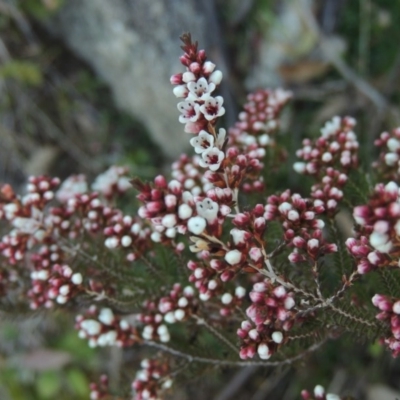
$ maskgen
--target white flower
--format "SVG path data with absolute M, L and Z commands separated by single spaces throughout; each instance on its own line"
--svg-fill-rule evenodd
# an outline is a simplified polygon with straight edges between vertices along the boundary
M 209 80 L 209 82 L 211 82 L 215 84 L 215 85 L 219 85 L 222 80 L 223 76 L 222 72 L 218 70 L 216 70 L 210 75 Z
M 125 175 L 126 173 L 126 169 L 122 167 L 115 166 L 111 166 L 108 170 L 101 174 L 97 176 L 95 180 L 92 185 L 92 190 L 101 193 L 106 196 L 112 195 L 115 185 L 121 191 L 125 191 L 131 187 L 128 179 Z
M 76 285 L 80 285 L 82 283 L 83 279 L 82 275 L 80 273 L 77 273 L 73 274 L 71 278 L 71 282 Z
M 200 110 L 208 121 L 210 121 L 225 114 L 225 110 L 222 106 L 223 102 L 223 98 L 220 96 L 218 96 L 214 98 L 209 96 L 205 100 L 204 104 L 200 106 Z
M 189 219 L 187 224 L 188 228 L 189 231 L 196 235 L 198 235 L 202 233 L 206 227 L 206 221 L 203 217 L 199 216 L 197 216 Z
M 176 97 L 180 98 L 184 98 L 187 96 L 188 92 L 187 86 L 185 85 L 179 85 L 175 87 L 174 86 L 173 92 Z
M 318 386 L 315 386 L 314 390 L 314 394 L 316 397 L 320 397 L 324 396 L 325 392 L 325 389 L 320 385 L 316 385 Z
M 395 138 L 390 138 L 387 142 L 387 146 L 390 151 L 395 153 L 396 152 L 400 149 L 400 141 Z
M 208 83 L 207 80 L 203 77 L 196 82 L 189 82 L 187 86 L 189 90 L 189 93 L 187 99 L 189 100 L 193 100 L 204 99 L 204 98 L 215 90 L 216 86 L 214 82 Z
M 194 137 L 190 140 L 190 144 L 194 147 L 195 153 L 200 154 L 209 148 L 212 148 L 214 144 L 214 137 L 206 131 L 202 130 L 200 132 L 198 136 Z
M 195 253 L 205 250 L 207 250 L 209 249 L 208 244 L 208 242 L 200 238 L 192 236 L 190 239 L 194 244 L 190 246 L 189 247 L 190 250 Z
M 220 150 L 223 146 L 225 141 L 226 135 L 226 130 L 224 128 L 220 128 L 218 134 L 216 144 L 216 148 L 217 146 Z
M 211 74 L 214 70 L 216 65 L 209 61 L 206 61 L 203 65 L 203 72 L 207 74 Z
M 39 220 L 32 218 L 17 217 L 12 220 L 12 224 L 19 232 L 29 234 L 33 234 L 37 231 L 39 230 L 42 225 L 42 224 Z
M 161 222 L 163 226 L 167 228 L 171 228 L 175 226 L 177 222 L 176 215 L 174 214 L 167 214 L 162 218 L 162 222 Z
M 121 243 L 123 247 L 129 247 L 132 243 L 132 238 L 130 236 L 126 235 L 121 238 Z
M 99 321 L 106 325 L 111 325 L 114 320 L 114 315 L 111 309 L 109 308 L 102 308 L 100 312 L 98 317 Z
M 198 215 L 206 219 L 208 223 L 213 223 L 217 217 L 219 206 L 217 203 L 208 198 L 206 198 L 200 202 L 196 202 L 196 208 Z
M 217 147 L 213 147 L 208 149 L 202 153 L 202 157 L 199 161 L 199 165 L 204 168 L 208 167 L 211 171 L 215 171 L 219 169 L 221 163 L 225 157 L 225 156 L 224 152 L 220 151 Z
M 267 146 L 270 142 L 270 136 L 268 134 L 264 134 L 260 136 L 259 135 L 258 140 L 260 145 L 263 146 Z
M 389 240 L 389 236 L 386 234 L 379 233 L 374 231 L 370 236 L 370 244 L 377 250 L 383 253 L 387 253 L 391 250 L 392 246 L 392 242 Z
M 221 298 L 221 302 L 226 305 L 230 304 L 232 302 L 233 298 L 233 297 L 230 293 L 227 293 L 223 294 Z
M 287 213 L 288 212 L 293 208 L 291 204 L 287 202 L 284 202 L 279 205 L 278 210 L 283 214 Z
M 326 400 L 341 400 L 341 399 L 338 395 L 330 393 L 327 393 L 326 396 Z
M 266 343 L 263 343 L 258 346 L 257 351 L 258 354 L 261 359 L 269 359 L 271 355 L 269 348 Z
M 396 153 L 387 153 L 384 158 L 385 158 L 385 163 L 389 166 L 394 166 L 399 160 L 399 155 Z
M 191 217 L 193 212 L 192 208 L 188 205 L 184 203 L 185 204 L 181 204 L 178 209 L 178 214 L 179 218 L 184 220 L 189 218 Z
M 238 286 L 240 287 L 236 287 L 235 292 L 235 296 L 238 298 L 243 298 L 246 294 L 246 290 L 242 287 Z
M 95 335 L 99 334 L 101 329 L 101 325 L 98 321 L 89 319 L 87 320 L 82 321 L 81 325 L 82 329 L 86 331 L 88 335 Z
M 230 232 L 231 235 L 234 243 L 236 245 L 245 243 L 247 232 L 243 230 L 240 230 L 236 228 L 233 228 Z
M 271 337 L 274 342 L 278 344 L 282 343 L 283 339 L 283 335 L 280 331 L 276 331 L 272 333 Z
M 336 133 L 336 131 L 340 129 L 341 122 L 341 118 L 337 116 L 336 116 L 330 121 L 326 122 L 325 126 L 321 129 L 321 133 L 323 137 L 327 138 L 331 136 Z
M 190 82 L 194 81 L 196 79 L 195 75 L 191 72 L 189 71 L 187 71 L 183 73 L 182 78 L 183 82 L 187 83 Z
M 225 260 L 228 264 L 233 265 L 237 264 L 240 262 L 242 255 L 242 254 L 239 250 L 235 249 L 230 251 L 225 254 Z
M 56 193 L 56 197 L 60 202 L 65 203 L 70 199 L 75 197 L 76 194 L 80 194 L 88 192 L 88 186 L 86 182 L 86 179 L 84 175 L 73 175 L 65 180 L 60 187 Z
M 184 123 L 192 122 L 196 122 L 198 120 L 200 112 L 199 105 L 196 103 L 192 101 L 184 101 L 177 104 L 177 106 L 178 110 L 183 114 L 179 116 L 179 122 Z

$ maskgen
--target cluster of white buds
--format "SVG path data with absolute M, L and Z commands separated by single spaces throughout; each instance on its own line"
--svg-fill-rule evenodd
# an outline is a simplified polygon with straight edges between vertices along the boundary
M 62 265 L 55 263 L 49 268 L 37 269 L 31 272 L 31 288 L 28 292 L 28 296 L 30 299 L 30 305 L 31 309 L 36 309 L 42 306 L 49 308 L 53 307 L 55 302 L 61 305 L 65 304 L 83 290 L 82 286 L 83 278 L 80 272 L 76 272 L 74 273 L 68 265 Z
M 400 174 L 400 127 L 394 129 L 390 132 L 383 132 L 377 140 L 375 140 L 375 146 L 380 147 L 382 151 L 379 157 L 379 161 L 373 164 L 374 168 L 377 169 L 383 179 L 389 180 L 393 180 L 398 181 Z
M 270 145 L 274 142 L 272 135 L 279 126 L 279 115 L 282 109 L 292 96 L 291 92 L 280 89 L 272 90 L 267 89 L 263 90 L 259 90 L 247 96 L 248 101 L 243 107 L 243 111 L 240 112 L 238 120 L 233 127 L 229 129 L 229 144 L 235 144 L 253 151 L 257 147 L 266 147 Z
M 126 259 L 129 261 L 134 261 L 142 255 L 150 246 L 150 238 L 151 232 L 150 228 L 145 226 L 142 221 L 137 218 L 133 218 L 129 215 L 115 214 L 109 221 L 109 225 L 104 228 L 103 232 L 106 237 L 104 244 L 108 249 L 123 249 L 127 251 Z
M 124 347 L 131 346 L 135 343 L 139 342 L 140 340 L 136 330 L 127 320 L 115 315 L 113 311 L 109 308 L 101 308 L 99 311 L 96 306 L 91 306 L 85 315 L 78 315 L 76 318 L 76 327 L 79 337 L 83 339 L 88 339 L 88 343 L 90 347 L 98 347 L 111 346 Z
M 166 324 L 173 324 L 184 320 L 192 315 L 196 305 L 194 295 L 195 293 L 193 288 L 187 285 L 183 290 L 180 284 L 175 284 L 170 292 L 165 296 L 154 301 L 149 300 L 144 303 L 143 307 L 146 311 L 137 315 L 137 320 L 143 325 L 142 332 L 143 339 L 160 341 L 165 343 L 170 341 L 170 333 Z
M 359 226 L 356 233 L 356 237 L 347 239 L 346 244 L 349 251 L 357 260 L 358 272 L 362 274 L 378 267 L 382 268 L 387 266 L 398 267 L 398 261 L 397 257 L 391 258 L 389 254 L 396 254 L 400 248 L 400 190 L 398 186 L 395 182 L 390 182 L 385 185 L 381 184 L 377 184 L 369 200 L 368 204 L 355 207 L 353 215 L 356 222 Z
M 86 176 L 82 174 L 77 175 L 73 175 L 64 180 L 61 184 L 55 195 L 58 201 L 62 203 L 66 203 L 77 195 L 79 194 L 83 194 L 88 192 L 88 186 Z
M 376 317 L 379 321 L 385 321 L 390 327 L 390 333 L 383 339 L 385 343 L 392 352 L 393 357 L 397 357 L 400 356 L 400 299 L 394 299 L 384 295 L 376 294 L 372 299 L 372 304 L 376 307 L 381 311 Z
M 214 186 L 204 177 L 204 170 L 200 166 L 200 157 L 196 155 L 190 158 L 187 154 L 182 154 L 177 161 L 173 163 L 171 168 L 172 170 L 171 175 L 173 179 L 178 181 L 182 185 L 183 189 L 188 191 L 194 196 L 198 196 L 202 195 Z
M 315 200 L 303 198 L 298 194 L 291 194 L 288 189 L 279 196 L 273 195 L 268 197 L 268 203 L 265 207 L 265 212 L 264 216 L 266 220 L 280 220 L 284 229 L 284 239 L 287 244 L 294 248 L 294 251 L 290 253 L 288 257 L 290 261 L 295 263 L 305 261 L 309 259 L 315 260 L 322 255 L 338 251 L 336 244 L 328 243 L 323 239 L 322 230 L 325 224 L 322 219 L 317 218 L 325 209 L 323 203 L 319 200 Z
M 241 306 L 246 295 L 246 288 L 239 286 L 237 286 L 232 294 L 227 291 L 223 293 L 220 297 L 221 307 L 219 311 L 222 316 L 226 317 L 233 314 L 237 308 Z
M 162 392 L 172 387 L 173 381 L 169 373 L 169 367 L 167 363 L 159 359 L 155 360 L 145 359 L 141 363 L 141 369 L 136 373 L 136 377 L 132 385 L 134 392 L 134 400 L 160 400 Z
M 36 245 L 44 242 L 52 228 L 52 223 L 51 219 L 45 218 L 43 212 L 46 206 L 54 197 L 54 189 L 58 186 L 60 182 L 58 178 L 51 178 L 43 177 L 30 177 L 27 186 L 27 194 L 21 197 L 17 196 L 9 185 L 3 186 L 1 190 L 1 196 L 4 200 L 0 204 L 0 220 L 6 220 L 13 229 L 7 234 L 3 236 L 0 245 L 0 251 L 3 256 L 7 258 L 9 263 L 14 265 L 23 260 L 27 251 Z
M 251 306 L 247 308 L 246 313 L 251 321 L 243 321 L 237 332 L 242 341 L 240 352 L 241 359 L 253 358 L 256 353 L 262 359 L 269 359 L 274 352 L 285 342 L 286 332 L 290 330 L 293 326 L 296 313 L 293 311 L 295 304 L 293 293 L 288 293 L 283 286 L 275 286 L 268 279 L 254 284 L 253 289 L 250 293 Z
M 127 168 L 118 166 L 111 166 L 108 170 L 98 176 L 95 180 L 92 185 L 92 190 L 99 193 L 105 197 L 105 198 L 110 199 L 117 194 L 125 193 L 128 190 L 132 188 L 132 186 L 127 176 L 128 170 Z
M 357 153 L 359 146 L 355 133 L 352 131 L 356 123 L 354 119 L 350 117 L 334 117 L 330 122 L 329 120 L 321 130 L 321 135 L 317 140 L 303 139 L 303 148 L 296 152 L 296 155 L 303 160 L 294 164 L 294 170 L 299 173 L 313 176 L 318 182 L 312 187 L 311 196 L 321 201 L 327 211 L 333 216 L 336 211 L 338 203 L 342 198 L 343 194 L 342 189 L 347 181 L 348 177 L 347 175 L 350 170 L 356 168 L 358 164 L 358 158 Z

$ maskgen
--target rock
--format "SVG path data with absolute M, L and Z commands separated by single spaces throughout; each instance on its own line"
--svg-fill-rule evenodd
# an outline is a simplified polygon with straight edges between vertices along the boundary
M 198 2 L 197 0 L 112 0 L 68 0 L 49 21 L 48 27 L 51 32 L 65 41 L 70 48 L 89 63 L 103 80 L 110 86 L 118 106 L 140 120 L 148 129 L 154 141 L 159 144 L 167 156 L 174 157 L 178 155 L 187 147 L 188 141 L 178 120 L 176 105 L 178 101 L 172 93 L 172 87 L 169 81 L 171 75 L 182 70 L 179 60 L 181 53 L 179 38 L 183 32 L 190 31 L 201 47 L 206 49 L 213 60 L 221 63 L 217 66 L 224 71 L 223 58 L 214 50 L 220 46 L 218 25 L 215 16 L 211 18 L 213 1 Z

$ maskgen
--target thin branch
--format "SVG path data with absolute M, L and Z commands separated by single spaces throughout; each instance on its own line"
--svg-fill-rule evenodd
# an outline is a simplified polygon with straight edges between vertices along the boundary
M 225 337 L 212 326 L 204 319 L 199 317 L 193 314 L 193 318 L 197 321 L 197 324 L 205 326 L 207 329 L 221 341 L 225 344 L 236 354 L 238 353 L 238 348 Z
M 330 308 L 335 312 L 345 317 L 346 318 L 358 323 L 371 327 L 376 328 L 377 326 L 377 324 L 376 323 L 365 320 L 350 314 L 347 312 L 343 310 L 338 308 L 331 303 L 329 303 L 328 306 Z
M 336 68 L 346 81 L 355 86 L 359 92 L 363 94 L 372 101 L 379 111 L 388 108 L 389 104 L 385 97 L 378 91 L 362 78 L 349 66 L 345 62 L 338 54 L 336 50 L 332 46 L 331 42 L 327 39 L 321 31 L 311 9 L 306 1 L 302 0 L 295 2 L 299 13 L 306 25 L 319 41 L 319 45 L 326 58 Z
M 307 355 L 317 350 L 326 342 L 328 338 L 326 338 L 321 341 L 311 346 L 304 351 L 294 356 L 281 361 L 245 361 L 237 360 L 239 361 L 215 359 L 190 355 L 179 350 L 175 349 L 163 344 L 151 341 L 146 341 L 142 343 L 144 345 L 150 346 L 178 357 L 183 358 L 191 362 L 205 363 L 213 365 L 226 366 L 239 367 L 254 366 L 275 367 L 285 365 L 289 365 L 301 359 Z

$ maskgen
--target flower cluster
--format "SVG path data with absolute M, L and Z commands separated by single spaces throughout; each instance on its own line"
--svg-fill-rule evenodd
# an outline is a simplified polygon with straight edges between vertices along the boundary
M 262 90 L 261 89 L 248 95 L 247 98 L 248 102 L 243 106 L 243 110 L 239 115 L 239 120 L 233 127 L 229 129 L 229 144 L 235 144 L 245 148 L 254 149 L 254 146 L 261 147 L 265 147 L 272 144 L 273 140 L 271 134 L 277 130 L 279 126 L 279 116 L 283 108 L 288 102 L 292 96 L 291 93 L 282 89 L 270 90 L 266 89 Z
M 143 339 L 148 340 L 154 340 L 164 342 L 169 342 L 171 338 L 168 328 L 164 323 L 173 324 L 186 319 L 191 316 L 196 306 L 196 300 L 194 297 L 194 291 L 192 287 L 188 286 L 183 289 L 181 288 L 180 284 L 175 284 L 171 291 L 165 296 L 154 301 L 146 301 L 143 307 L 146 311 L 137 315 L 137 320 L 143 325 L 142 334 Z
M 247 308 L 246 313 L 251 322 L 247 320 L 243 321 L 237 333 L 242 340 L 240 351 L 240 356 L 242 359 L 253 358 L 256 353 L 262 359 L 269 359 L 285 341 L 286 332 L 290 330 L 293 325 L 296 313 L 293 310 L 295 302 L 293 293 L 289 292 L 281 285 L 277 286 L 268 280 L 254 284 L 253 289 L 249 294 L 252 304 Z
M 141 363 L 141 370 L 137 371 L 136 377 L 132 385 L 133 391 L 134 389 L 135 400 L 160 400 L 160 394 L 171 387 L 173 383 L 172 379 L 169 375 L 169 367 L 167 363 L 161 360 L 144 359 Z
M 180 365 L 193 362 L 238 366 L 258 364 L 280 363 L 279 352 L 297 340 L 313 342 L 312 346 L 282 362 L 291 362 L 314 350 L 332 336 L 332 326 L 337 327 L 337 332 L 346 331 L 355 320 L 372 331 L 382 327 L 370 316 L 352 315 L 345 303 L 353 295 L 352 286 L 363 282 L 357 275 L 388 266 L 382 273 L 389 274 L 399 267 L 400 245 L 400 205 L 398 184 L 400 151 L 400 129 L 382 134 L 377 144 L 385 149 L 381 156 L 381 178 L 391 177 L 394 182 L 377 184 L 365 203 L 352 209 L 356 225 L 353 237 L 345 242 L 351 257 L 323 257 L 337 251 L 344 239 L 335 218 L 340 206 L 347 205 L 343 189 L 352 170 L 358 166 L 358 144 L 354 131 L 355 121 L 350 117 L 335 117 L 322 128 L 320 137 L 314 141 L 306 138 L 297 154 L 301 161 L 294 164 L 295 171 L 315 178 L 308 197 L 286 190 L 274 192 L 273 181 L 265 194 L 263 175 L 264 164 L 276 168 L 285 155 L 274 132 L 279 128 L 279 115 L 292 94 L 283 90 L 260 90 L 250 95 L 237 123 L 229 130 L 216 126 L 224 112 L 223 97 L 214 95 L 223 75 L 190 38 L 184 34 L 181 61 L 187 70 L 172 77 L 175 95 L 182 100 L 178 105 L 180 120 L 191 137 L 193 156 L 183 155 L 172 165 L 171 178 L 159 174 L 151 183 L 128 179 L 126 168 L 112 167 L 89 185 L 83 175 L 72 176 L 61 183 L 57 178 L 30 177 L 25 195 L 19 196 L 6 184 L 0 190 L 0 222 L 6 227 L 0 242 L 0 306 L 14 301 L 37 310 L 70 304 L 80 314 L 75 318 L 78 335 L 92 347 L 115 346 L 125 348 L 140 345 L 148 346 L 138 354 L 157 351 L 157 360 L 144 359 L 132 385 L 135 400 L 161 399 L 163 391 L 171 386 L 173 376 L 185 372 L 186 367 L 172 372 L 160 354 L 168 353 L 184 361 Z M 374 295 L 373 303 L 380 311 L 376 318 L 391 326 L 383 340 L 395 357 L 400 355 L 400 296 L 395 286 L 386 284 L 387 294 Z M 136 187 L 141 205 L 137 212 L 131 210 L 129 200 L 123 210 L 117 208 L 118 196 Z M 91 400 L 110 398 L 107 379 L 102 377 L 100 383 L 91 385 Z M 212 343 L 215 354 L 200 354 L 193 351 L 191 334 L 194 326 L 200 343 Z M 340 400 L 317 385 L 313 394 L 302 391 L 303 400 Z M 333 244 L 324 231 L 326 222 L 337 235 Z M 239 341 L 237 346 L 229 335 L 236 330 Z M 247 195 L 257 191 L 264 191 L 252 199 Z M 359 313 L 373 309 L 368 303 Z M 125 362 L 132 363 L 128 350 Z
M 323 386 L 319 385 L 316 385 L 312 394 L 306 390 L 302 390 L 301 395 L 303 400 L 342 400 L 340 399 L 342 398 L 335 394 L 329 393 L 325 393 L 325 390 Z
M 115 315 L 113 311 L 109 308 L 103 308 L 99 309 L 93 305 L 89 309 L 84 315 L 78 315 L 76 318 L 76 328 L 78 331 L 79 337 L 83 339 L 88 339 L 88 343 L 90 347 L 107 346 L 128 347 L 140 341 L 137 331 L 127 320 Z
M 270 146 L 275 148 L 275 142 L 272 134 L 279 128 L 279 116 L 283 108 L 287 103 L 291 97 L 291 93 L 282 89 L 271 90 L 265 89 L 249 94 L 247 98 L 248 102 L 243 107 L 243 111 L 239 113 L 238 121 L 233 127 L 229 129 L 229 138 L 228 145 L 239 151 L 241 157 L 237 157 L 243 165 L 243 156 L 247 157 L 246 164 L 247 168 L 241 171 L 241 175 L 247 178 L 243 183 L 242 190 L 247 193 L 263 191 L 264 186 L 263 179 L 260 175 L 263 164 L 261 163 L 265 156 L 265 148 Z M 234 158 L 231 163 L 233 166 L 237 164 Z M 235 180 L 240 183 L 243 178 Z
M 183 190 L 182 184 L 178 180 L 173 180 L 168 183 L 163 176 L 157 176 L 154 181 L 154 186 L 137 181 L 135 181 L 135 185 L 140 191 L 138 197 L 145 205 L 140 208 L 138 212 L 139 216 L 150 220 L 154 230 L 150 238 L 155 242 L 172 243 L 172 241 L 178 234 L 184 234 L 188 232 L 195 235 L 200 235 L 206 230 L 212 234 L 220 232 L 220 226 L 223 222 L 226 216 L 230 213 L 231 209 L 227 204 L 219 204 L 210 197 L 197 196 L 193 196 L 191 192 Z M 210 191 L 210 196 L 218 197 L 228 203 L 232 204 L 232 193 L 219 189 Z M 178 250 L 183 248 L 177 247 Z
M 42 306 L 49 308 L 53 307 L 55 302 L 59 304 L 65 304 L 83 290 L 82 286 L 83 278 L 81 273 L 77 272 L 74 273 L 70 266 L 51 262 L 51 258 L 54 258 L 58 256 L 56 244 L 49 247 L 43 246 L 38 253 L 32 254 L 32 261 L 35 269 L 31 273 L 31 289 L 27 292 L 30 299 L 30 305 L 31 309 L 37 309 Z
M 27 194 L 21 198 L 15 194 L 13 190 L 7 185 L 2 188 L 0 202 L 0 219 L 6 220 L 13 229 L 8 234 L 3 236 L 0 246 L 1 253 L 8 261 L 13 266 L 24 259 L 26 252 L 36 244 L 43 243 L 48 235 L 48 229 L 52 227 L 52 222 L 44 219 L 43 214 L 44 209 L 49 202 L 54 198 L 54 190 L 59 184 L 58 178 L 39 177 L 30 177 L 27 187 Z
M 390 132 L 383 132 L 377 140 L 376 139 L 374 145 L 382 149 L 378 161 L 373 164 L 374 168 L 376 168 L 380 174 L 383 179 L 388 180 L 393 180 L 398 181 L 400 174 L 400 126 Z
M 284 229 L 284 240 L 290 247 L 294 247 L 294 251 L 290 253 L 288 257 L 290 261 L 296 263 L 311 260 L 315 261 L 322 255 L 338 251 L 336 244 L 328 243 L 323 239 L 322 230 L 325 224 L 322 219 L 316 217 L 325 211 L 323 202 L 319 200 L 304 199 L 298 194 L 293 194 L 288 190 L 279 195 L 273 195 L 268 198 L 268 203 L 265 207 L 265 212 L 264 216 L 266 220 L 280 220 Z
M 220 129 L 217 134 L 214 127 L 218 118 L 225 114 L 225 110 L 223 106 L 223 98 L 220 96 L 212 97 L 212 93 L 221 82 L 222 78 L 222 72 L 215 69 L 215 64 L 206 60 L 206 54 L 204 50 L 197 50 L 197 43 L 192 43 L 190 35 L 183 35 L 182 40 L 184 44 L 182 47 L 184 54 L 180 59 L 182 64 L 187 68 L 187 72 L 176 74 L 171 77 L 171 83 L 176 85 L 173 91 L 176 96 L 185 100 L 177 104 L 178 109 L 181 113 L 179 121 L 185 125 L 185 132 L 196 134 L 190 141 L 196 152 L 202 156 L 198 164 L 203 167 L 215 171 L 219 169 L 224 157 L 223 147 L 226 133 L 224 129 Z
M 398 238 L 400 234 L 400 210 L 399 187 L 395 182 L 391 182 L 386 185 L 381 184 L 377 184 L 370 198 L 368 204 L 355 207 L 353 214 L 355 221 L 359 225 L 356 238 L 349 238 L 346 242 L 347 247 L 352 256 L 357 260 L 357 270 L 361 275 L 375 269 L 389 266 L 398 267 L 398 259 L 395 257 L 400 248 L 400 244 Z
M 110 218 L 106 227 L 104 228 L 103 233 L 106 238 L 104 243 L 107 248 L 112 249 L 122 249 L 127 253 L 126 258 L 129 261 L 134 261 L 139 258 L 150 248 L 150 239 L 151 231 L 148 226 L 144 226 L 143 221 L 137 218 L 133 218 L 128 215 L 122 215 L 122 213 L 117 213 Z
M 348 179 L 347 175 L 350 170 L 356 168 L 358 164 L 358 158 L 357 153 L 359 146 L 356 136 L 353 130 L 356 123 L 354 119 L 350 117 L 341 118 L 336 116 L 321 129 L 321 136 L 314 142 L 309 139 L 303 139 L 303 148 L 296 152 L 297 156 L 303 160 L 294 164 L 294 170 L 299 173 L 313 176 L 318 182 L 311 188 L 311 196 L 321 201 L 329 215 L 334 215 L 337 209 L 337 205 L 343 197 L 343 188 Z
M 102 375 L 99 380 L 99 383 L 91 383 L 90 386 L 90 400 L 106 400 L 110 397 L 109 388 L 109 381 L 107 376 L 106 375 Z
M 388 348 L 392 351 L 393 358 L 400 356 L 400 299 L 392 299 L 387 296 L 376 294 L 372 299 L 372 304 L 376 307 L 381 311 L 376 317 L 379 321 L 384 321 L 390 324 L 390 328 L 391 334 L 383 339 Z

